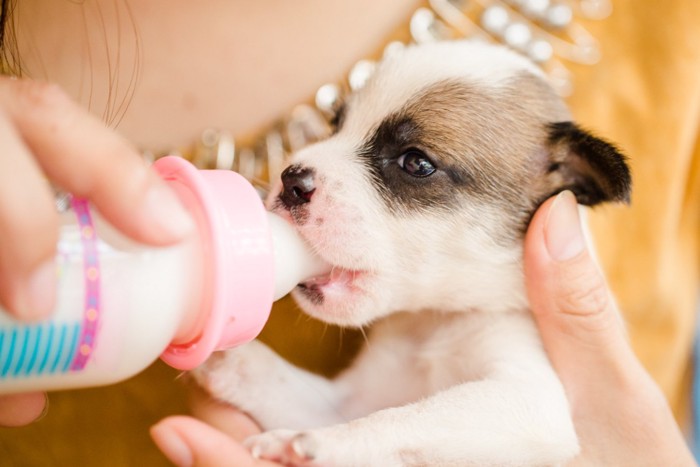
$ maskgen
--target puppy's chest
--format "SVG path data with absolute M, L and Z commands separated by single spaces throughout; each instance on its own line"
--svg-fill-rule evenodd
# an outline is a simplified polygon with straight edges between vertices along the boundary
M 484 355 L 477 355 L 483 341 L 484 325 L 479 316 L 456 314 L 420 314 L 395 315 L 381 325 L 373 334 L 370 345 L 384 352 L 392 352 L 394 358 L 401 363 L 411 375 L 414 382 L 422 386 L 426 394 L 463 382 L 483 378 L 484 366 Z

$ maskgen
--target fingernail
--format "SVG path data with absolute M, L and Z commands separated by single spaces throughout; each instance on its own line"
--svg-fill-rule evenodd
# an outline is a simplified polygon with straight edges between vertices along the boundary
M 43 393 L 45 402 L 42 410 L 38 417 L 35 419 L 35 423 L 36 422 L 40 421 L 46 417 L 49 411 L 49 398 L 47 393 Z
M 21 319 L 30 320 L 36 320 L 47 317 L 51 312 L 55 304 L 56 296 L 56 288 L 57 274 L 54 262 L 50 260 L 37 267 L 28 277 L 23 287 L 19 290 L 18 295 L 16 309 L 17 314 Z
M 145 203 L 145 207 L 150 217 L 150 221 L 157 225 L 158 227 L 174 237 L 181 238 L 193 230 L 194 226 L 193 220 L 187 211 L 186 211 L 177 197 L 167 186 L 162 183 L 158 183 L 149 190 L 146 196 Z
M 565 261 L 574 257 L 581 253 L 585 247 L 585 243 L 581 227 L 577 203 L 574 194 L 568 190 L 560 193 L 553 202 L 547 215 L 544 234 L 546 247 L 551 257 L 557 261 Z
M 166 425 L 158 424 L 151 428 L 151 434 L 154 440 L 163 453 L 171 462 L 179 467 L 193 466 L 193 456 L 189 447 L 176 431 Z

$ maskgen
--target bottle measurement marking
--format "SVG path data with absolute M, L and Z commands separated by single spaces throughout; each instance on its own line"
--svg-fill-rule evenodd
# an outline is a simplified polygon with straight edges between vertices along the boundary
M 82 199 L 72 198 L 71 203 L 77 217 L 80 228 L 83 248 L 83 254 L 85 285 L 85 294 L 84 313 L 78 347 L 78 352 L 70 365 L 71 371 L 79 371 L 84 368 L 91 356 L 94 348 L 99 322 L 101 308 L 100 293 L 100 267 L 98 259 L 97 238 L 87 201 Z

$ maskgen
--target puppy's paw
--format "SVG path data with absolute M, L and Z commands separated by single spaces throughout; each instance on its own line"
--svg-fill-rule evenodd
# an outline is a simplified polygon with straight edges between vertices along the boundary
M 248 393 L 253 397 L 258 385 L 267 383 L 266 368 L 270 368 L 269 361 L 276 358 L 275 354 L 263 344 L 256 340 L 241 346 L 227 350 L 213 353 L 207 361 L 189 373 L 192 378 L 214 398 L 238 406 L 247 401 Z
M 273 430 L 248 438 L 244 444 L 255 458 L 270 460 L 286 465 L 304 467 L 318 466 L 326 464 L 320 457 L 318 438 L 311 432 L 301 432 L 294 430 Z

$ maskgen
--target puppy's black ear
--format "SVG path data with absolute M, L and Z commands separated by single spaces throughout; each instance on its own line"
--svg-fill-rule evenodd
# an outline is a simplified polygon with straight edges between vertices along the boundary
M 624 155 L 613 145 L 584 131 L 571 121 L 553 123 L 549 126 L 548 149 L 549 164 L 547 177 L 552 194 L 569 189 L 575 194 L 579 203 L 590 206 L 607 201 L 619 201 L 629 203 L 631 188 L 631 174 Z

